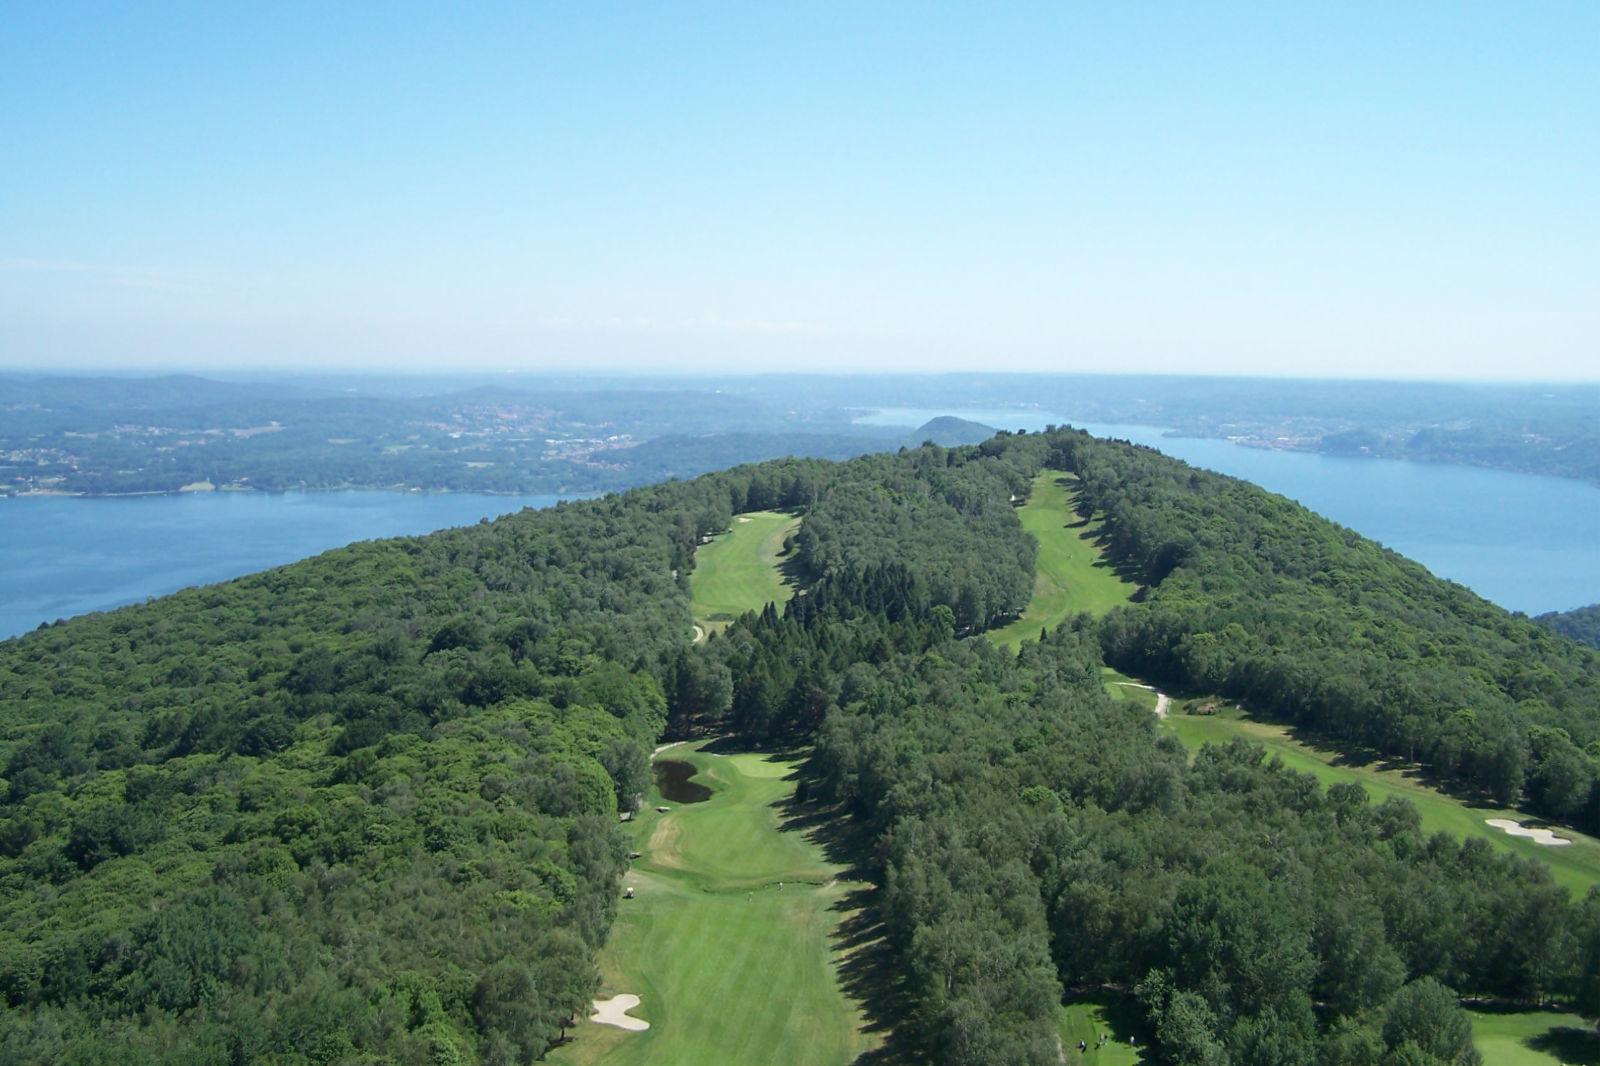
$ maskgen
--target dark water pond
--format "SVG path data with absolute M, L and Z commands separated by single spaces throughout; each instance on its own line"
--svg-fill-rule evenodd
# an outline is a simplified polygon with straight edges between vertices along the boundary
M 677 803 L 692 803 L 703 802 L 711 797 L 714 791 L 705 785 L 689 780 L 697 774 L 697 768 L 692 764 L 683 760 L 657 759 L 654 764 L 654 774 L 657 787 L 663 799 Z

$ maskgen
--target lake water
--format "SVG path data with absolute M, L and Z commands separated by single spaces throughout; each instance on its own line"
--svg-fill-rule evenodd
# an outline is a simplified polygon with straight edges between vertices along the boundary
M 562 497 L 544 495 L 412 494 L 374 490 L 287 494 L 219 493 L 108 498 L 0 497 L 0 639 L 26 632 L 43 622 L 142 601 L 192 585 L 213 583 L 286 563 L 359 540 L 426 533 L 532 507 L 548 507 Z
M 0 639 L 26 632 L 42 622 L 146 600 L 187 586 L 215 582 L 289 562 L 358 540 L 423 533 L 556 502 L 559 497 L 350 491 L 282 494 L 221 493 L 117 498 L 0 498 Z M 1090 432 L 1148 444 L 1189 462 L 1256 482 L 1371 537 L 1508 608 L 1534 613 L 1600 602 L 1600 488 L 1576 481 L 1457 466 L 1335 457 L 1241 447 L 1225 441 L 1165 437 L 1158 427 L 1080 424 Z M 916 427 L 939 415 L 951 414 L 1005 428 L 1035 431 L 1070 420 L 1041 409 L 897 409 L 885 409 L 860 420 L 867 424 Z
M 1090 432 L 1146 444 L 1193 464 L 1248 480 L 1288 497 L 1427 566 L 1433 573 L 1459 582 L 1500 605 L 1532 614 L 1600 602 L 1600 487 L 1570 479 L 1535 476 L 1466 466 L 1341 457 L 1244 447 L 1222 440 L 1167 437 L 1159 427 L 1071 423 Z M 1057 414 L 1033 408 L 986 410 L 892 408 L 858 420 L 875 425 L 916 427 L 939 415 L 955 415 L 1000 428 L 1038 430 L 1072 421 Z

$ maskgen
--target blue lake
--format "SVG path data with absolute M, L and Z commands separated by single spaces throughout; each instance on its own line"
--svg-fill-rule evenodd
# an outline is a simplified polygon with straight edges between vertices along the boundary
M 273 495 L 224 493 L 92 499 L 0 497 L 0 638 L 24 633 L 43 622 L 137 602 L 191 585 L 211 583 L 282 564 L 358 540 L 428 532 L 557 501 L 556 496 L 502 496 L 353 491 Z M 1534 613 L 1600 602 L 1600 489 L 1580 482 L 1467 467 L 1334 457 L 1240 447 L 1225 441 L 1165 437 L 1157 427 L 1081 424 L 1091 432 L 1147 443 L 1185 461 L 1257 482 L 1383 543 L 1508 608 Z M 890 408 L 860 419 L 871 424 L 915 427 L 938 415 L 951 414 L 1011 429 L 1037 430 L 1070 421 L 1052 412 L 1030 409 L 975 410 Z
M 1193 464 L 1248 480 L 1288 497 L 1427 566 L 1432 572 L 1465 585 L 1502 606 L 1531 613 L 1565 609 L 1600 602 L 1600 487 L 1569 479 L 1536 476 L 1464 466 L 1328 456 L 1245 447 L 1221 440 L 1168 437 L 1161 427 L 1071 423 L 1096 435 L 1116 437 L 1148 445 Z M 1001 428 L 1035 431 L 1072 420 L 1037 408 L 977 409 L 889 408 L 857 420 L 867 424 L 916 427 L 939 415 L 956 415 Z
M 359 540 L 414 534 L 473 523 L 527 507 L 549 507 L 561 497 L 347 491 L 279 494 L 223 493 L 85 499 L 41 497 L 0 498 L 0 639 L 26 632 L 43 622 L 142 601 L 192 585 L 213 583 L 286 563 Z

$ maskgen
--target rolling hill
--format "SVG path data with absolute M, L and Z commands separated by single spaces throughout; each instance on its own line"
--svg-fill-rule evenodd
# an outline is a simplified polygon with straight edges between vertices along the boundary
M 583 1060 L 590 998 L 658 975 L 649 1042 L 692 1050 L 708 1035 L 669 1026 L 742 1025 L 676 999 L 714 987 L 662 956 L 709 913 L 671 903 L 684 884 L 727 890 L 741 862 L 764 884 L 780 855 L 819 878 L 853 877 L 849 952 L 830 949 L 810 897 L 762 951 L 810 968 L 789 987 L 845 1021 L 816 1030 L 846 1050 L 858 1013 L 885 1054 L 943 1063 L 1059 1063 L 1062 1034 L 1124 1034 L 1175 1062 L 1474 1062 L 1463 996 L 1600 1015 L 1600 902 L 1572 897 L 1543 861 L 1428 829 L 1410 801 L 1304 773 L 1239 738 L 1185 752 L 1139 700 L 1111 700 L 1101 682 L 1107 665 L 1170 688 L 1219 693 L 1348 747 L 1412 760 L 1459 794 L 1509 798 L 1580 828 L 1595 821 L 1600 657 L 1276 496 L 1135 447 L 1061 430 L 829 462 L 782 459 L 423 537 L 360 544 L 262 574 L 56 625 L 0 645 L 0 1048 L 6 1061 L 529 1061 L 555 1049 Z M 725 795 L 692 817 L 621 823 L 651 791 L 651 753 L 669 723 L 684 734 L 729 736 L 744 760 L 722 775 L 709 748 L 689 757 Z M 1091 532 L 1096 557 L 1137 594 L 1075 599 L 1073 515 Z M 750 937 L 707 940 L 698 966 L 760 973 Z M 1030 609 L 1049 570 L 1068 588 L 1004 648 L 984 636 Z M 792 545 L 779 606 L 768 534 L 711 539 L 770 519 Z M 693 617 L 722 572 L 726 629 L 695 643 Z M 662 895 L 616 924 L 623 881 Z M 804 1030 L 765 1016 L 749 1021 L 752 1040 Z M 794 825 L 772 823 L 775 802 L 796 803 Z M 757 771 L 794 775 L 778 790 Z

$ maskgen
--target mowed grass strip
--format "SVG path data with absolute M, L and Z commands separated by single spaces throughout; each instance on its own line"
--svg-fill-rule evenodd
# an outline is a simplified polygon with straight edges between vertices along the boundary
M 1057 1018 L 1057 1031 L 1068 1063 L 1085 1066 L 1134 1066 L 1145 1061 L 1144 1054 L 1147 1049 L 1144 1044 L 1130 1045 L 1128 1040 L 1133 1031 L 1130 1024 L 1137 1017 L 1137 1009 L 1128 1000 L 1117 1004 L 1092 1000 L 1073 1001 L 1060 1007 Z M 1101 1035 L 1107 1035 L 1111 1038 L 1101 1047 Z M 1080 1040 L 1086 1045 L 1086 1052 L 1078 1052 Z
M 781 808 L 792 792 L 791 763 L 757 754 L 718 755 L 682 746 L 663 751 L 658 758 L 689 761 L 699 769 L 692 781 L 715 789 L 709 801 L 677 805 L 654 793 L 629 829 L 634 849 L 644 852 L 624 879 L 636 896 L 622 901 L 610 941 L 601 958 L 605 997 L 625 992 L 641 996 L 641 1005 L 630 1013 L 651 1023 L 649 1031 L 628 1032 L 583 1021 L 571 1042 L 552 1053 L 552 1061 L 577 1064 L 848 1063 L 875 1045 L 858 1011 L 839 986 L 832 936 L 845 913 L 836 908 L 854 885 L 836 880 L 840 873 L 801 832 L 783 830 Z M 657 804 L 673 808 L 665 815 L 655 812 Z
M 1504 1012 L 1470 1009 L 1474 1041 L 1487 1066 L 1600 1066 L 1600 1035 L 1578 1015 L 1552 1011 Z
M 1014 650 L 1026 639 L 1037 639 L 1041 628 L 1053 628 L 1075 613 L 1085 612 L 1098 617 L 1129 600 L 1138 587 L 1120 577 L 1104 558 L 1096 542 L 1102 528 L 1099 518 L 1082 519 L 1073 508 L 1075 478 L 1059 471 L 1046 470 L 1033 479 L 1029 500 L 1018 511 L 1020 521 L 1039 543 L 1034 590 L 1028 606 L 1020 618 L 987 634 L 996 644 Z
M 1286 727 L 1250 718 L 1234 707 L 1213 714 L 1192 715 L 1175 705 L 1165 723 L 1192 751 L 1207 742 L 1223 743 L 1237 736 L 1261 745 L 1290 768 L 1315 775 L 1324 785 L 1346 782 L 1361 784 L 1376 803 L 1394 795 L 1408 799 L 1416 806 L 1425 832 L 1446 831 L 1461 839 L 1479 837 L 1488 840 L 1493 846 L 1547 863 L 1558 883 L 1579 896 L 1600 882 L 1600 840 L 1558 826 L 1555 833 L 1574 842 L 1566 847 L 1546 847 L 1523 838 L 1514 838 L 1486 824 L 1488 818 L 1508 818 L 1520 821 L 1531 817 L 1523 812 L 1500 808 L 1471 806 L 1441 792 L 1424 782 L 1415 770 L 1387 769 L 1376 763 L 1364 765 L 1342 762 L 1341 753 L 1315 748 L 1293 737 Z
M 1102 683 L 1113 700 L 1123 702 L 1131 702 L 1154 713 L 1157 705 L 1157 692 L 1153 687 L 1137 681 L 1108 666 L 1101 666 Z
M 786 584 L 781 569 L 784 540 L 800 526 L 799 517 L 771 511 L 736 515 L 730 530 L 697 549 L 690 584 L 694 620 L 708 633 L 721 630 L 747 611 L 760 611 L 768 602 L 783 604 L 793 595 L 793 588 Z

